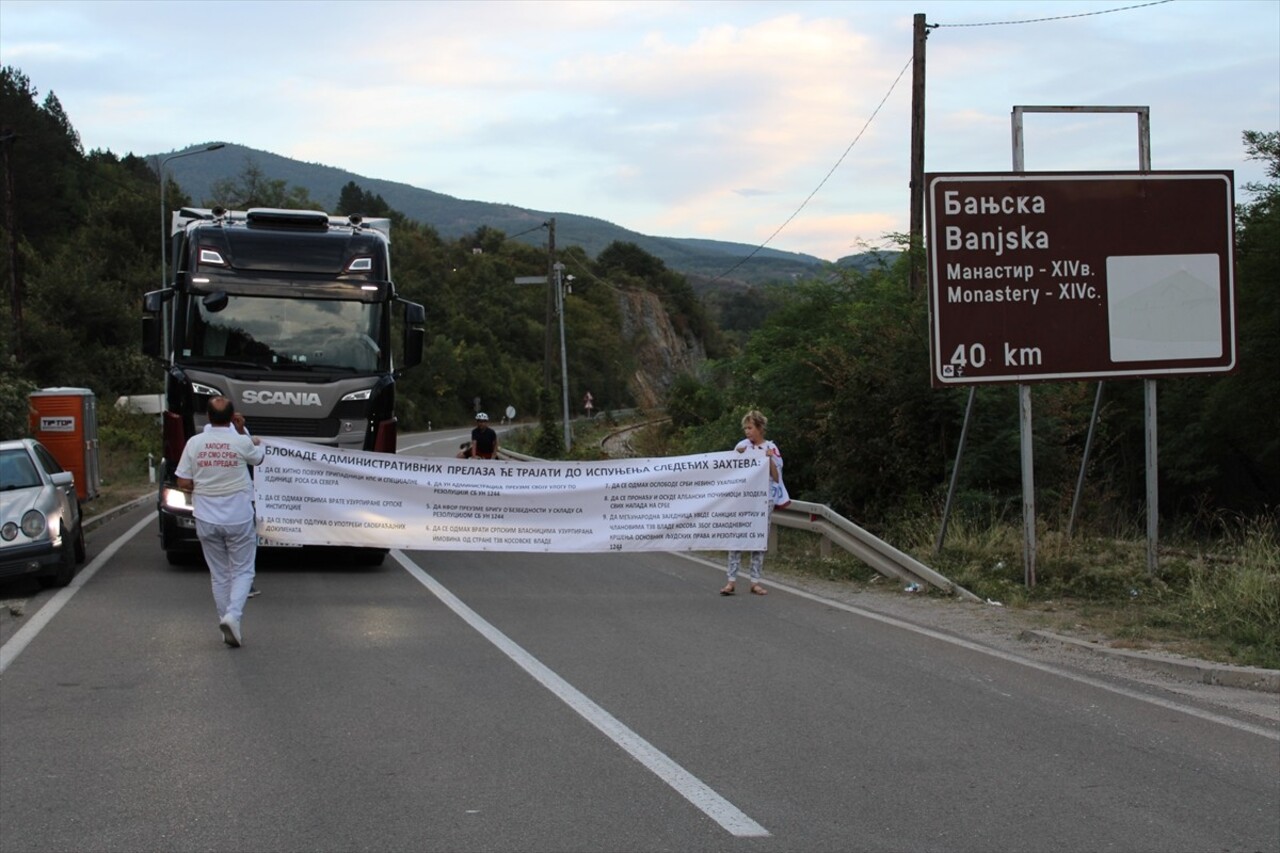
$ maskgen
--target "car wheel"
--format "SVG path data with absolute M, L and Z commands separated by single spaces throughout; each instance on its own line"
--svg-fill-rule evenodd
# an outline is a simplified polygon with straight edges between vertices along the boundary
M 71 583 L 76 572 L 77 564 L 74 543 L 66 541 L 65 534 L 61 554 L 61 561 L 58 567 L 52 574 L 43 576 L 39 579 L 42 586 L 49 587 L 65 587 Z
M 77 530 L 74 546 L 74 553 L 75 559 L 78 564 L 84 563 L 87 557 L 87 551 L 84 533 L 83 524 Z

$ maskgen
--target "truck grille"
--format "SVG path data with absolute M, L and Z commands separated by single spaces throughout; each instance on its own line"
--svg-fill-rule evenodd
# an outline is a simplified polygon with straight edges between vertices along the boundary
M 337 418 L 308 419 L 253 416 L 246 416 L 246 426 L 252 434 L 266 436 L 306 438 L 331 438 L 337 435 L 339 426 Z

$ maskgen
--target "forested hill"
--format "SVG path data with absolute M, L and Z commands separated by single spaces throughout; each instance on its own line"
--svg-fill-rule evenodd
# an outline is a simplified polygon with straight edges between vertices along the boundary
M 364 176 L 330 166 L 304 162 L 228 142 L 224 148 L 197 156 L 172 159 L 165 169 L 192 199 L 202 204 L 218 202 L 226 205 L 228 200 L 212 198 L 216 182 L 232 180 L 251 165 L 275 179 L 300 188 L 327 210 L 336 210 L 341 189 L 349 182 L 383 199 L 393 209 L 418 222 L 433 227 L 444 239 L 456 239 L 486 226 L 513 236 L 536 229 L 517 238 L 534 246 L 546 244 L 546 233 L 538 227 L 554 215 L 557 245 L 580 245 L 592 258 L 613 242 L 633 243 L 664 262 L 672 270 L 695 277 L 716 278 L 732 268 L 728 280 L 753 284 L 771 281 L 787 281 L 809 276 L 825 264 L 817 257 L 765 248 L 745 263 L 737 263 L 756 250 L 756 246 L 716 240 L 651 236 L 638 233 L 601 219 L 569 213 L 528 210 L 504 204 L 463 199 L 393 181 Z M 151 162 L 170 153 L 148 156 Z

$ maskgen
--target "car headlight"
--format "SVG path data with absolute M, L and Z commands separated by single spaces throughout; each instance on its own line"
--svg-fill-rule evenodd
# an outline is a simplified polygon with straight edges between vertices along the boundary
M 43 513 L 33 509 L 26 512 L 23 516 L 21 522 L 21 530 L 28 537 L 33 539 L 37 538 L 46 531 L 46 519 Z
M 16 538 L 19 527 L 16 523 L 11 521 L 4 523 L 0 529 L 0 537 L 5 541 L 12 541 Z

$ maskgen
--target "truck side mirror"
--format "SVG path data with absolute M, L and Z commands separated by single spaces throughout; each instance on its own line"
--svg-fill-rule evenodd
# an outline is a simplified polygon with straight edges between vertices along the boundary
M 404 302 L 404 361 L 403 368 L 408 369 L 421 363 L 424 343 L 425 309 L 420 303 Z
M 167 288 L 162 290 L 148 292 L 143 296 L 142 339 L 142 351 L 144 355 L 158 359 L 164 359 L 163 344 L 163 311 L 165 304 L 173 295 L 174 290 Z

